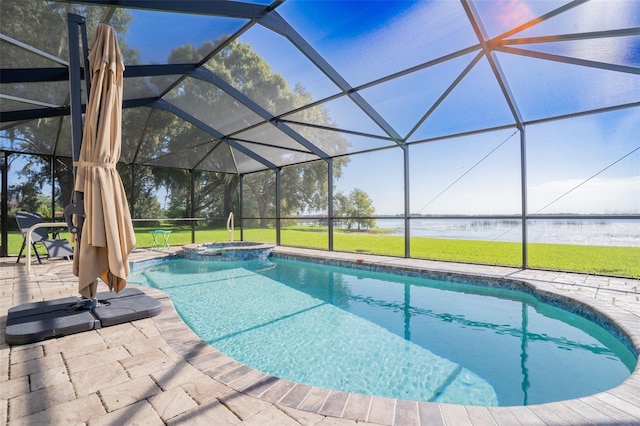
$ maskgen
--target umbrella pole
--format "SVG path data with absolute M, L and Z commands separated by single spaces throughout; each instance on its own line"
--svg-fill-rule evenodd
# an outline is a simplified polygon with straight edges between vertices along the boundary
M 89 98 L 90 88 L 90 70 L 88 58 L 88 40 L 87 36 L 85 18 L 79 15 L 68 14 L 69 69 L 70 97 L 70 107 L 72 130 L 73 165 L 74 187 L 77 175 L 77 162 L 79 161 L 82 142 L 82 104 L 81 91 L 82 70 L 80 62 L 80 35 L 82 39 L 82 57 L 84 61 L 84 71 L 87 99 Z M 66 222 L 70 232 L 76 236 L 76 245 L 80 248 L 82 229 L 85 215 L 83 198 L 84 192 L 74 190 L 71 204 L 65 207 L 64 212 Z M 86 309 L 94 309 L 97 304 L 97 298 L 83 303 Z M 79 264 L 79 250 L 76 250 L 74 264 Z M 73 218 L 75 215 L 75 223 Z
M 70 101 L 70 108 L 72 129 L 73 173 L 74 188 L 77 175 L 77 163 L 80 157 L 83 133 L 82 128 L 82 100 L 81 96 L 82 70 L 80 59 L 80 35 L 82 39 L 82 57 L 84 61 L 84 75 L 86 84 L 87 100 L 90 92 L 90 69 L 88 59 L 88 43 L 85 18 L 79 15 L 69 13 L 68 18 L 69 67 Z M 84 214 L 83 203 L 83 192 L 74 191 L 72 197 L 72 203 L 65 208 L 65 217 L 71 233 L 76 235 L 77 244 L 80 243 Z M 76 215 L 76 224 L 72 225 L 71 215 Z

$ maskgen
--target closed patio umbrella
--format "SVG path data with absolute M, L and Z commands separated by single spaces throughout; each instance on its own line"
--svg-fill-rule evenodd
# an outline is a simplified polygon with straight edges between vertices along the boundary
M 112 27 L 100 22 L 89 46 L 89 60 L 91 76 L 91 89 L 88 101 L 79 160 L 74 164 L 77 168 L 75 191 L 83 193 L 85 218 L 80 232 L 79 243 L 75 244 L 73 271 L 79 279 L 79 293 L 87 299 L 96 299 L 98 276 L 112 290 L 118 292 L 126 286 L 126 278 L 129 273 L 128 256 L 135 246 L 135 237 L 124 188 L 116 167 L 121 151 L 121 128 L 124 62 Z

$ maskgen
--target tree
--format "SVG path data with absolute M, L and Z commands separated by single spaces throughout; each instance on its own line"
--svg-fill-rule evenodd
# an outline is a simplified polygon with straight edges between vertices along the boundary
M 358 188 L 354 188 L 347 198 L 341 191 L 334 196 L 334 214 L 338 217 L 343 217 L 348 230 L 351 230 L 352 226 L 357 223 L 357 230 L 368 229 L 375 227 L 375 220 L 371 217 L 375 215 L 375 210 L 372 201 L 364 191 Z
M 243 214 L 245 217 L 258 218 L 258 223 L 261 228 L 266 228 L 270 222 L 269 218 L 275 217 L 276 196 L 275 192 L 276 188 L 275 181 L 275 171 L 268 170 L 263 172 L 253 173 L 245 176 L 243 181 L 245 189 L 243 204 Z
M 159 186 L 167 187 L 172 214 L 185 214 L 225 216 L 238 207 L 238 179 L 233 162 L 238 154 L 228 145 L 170 112 L 145 108 L 134 108 L 123 111 L 123 162 L 136 162 L 156 165 L 151 172 L 136 171 L 135 183 L 137 194 L 134 208 L 137 213 L 156 211 L 157 204 L 151 198 Z M 298 83 L 292 89 L 285 78 L 272 70 L 267 62 L 247 44 L 235 40 L 226 45 L 203 65 L 275 116 L 312 103 L 311 95 Z M 222 133 L 234 137 L 234 131 L 254 122 L 256 116 L 221 89 L 210 83 L 187 77 L 165 95 L 165 99 L 214 127 Z M 283 189 L 281 204 L 283 216 L 326 209 L 328 189 L 327 164 L 322 160 L 299 167 L 284 167 L 281 174 Z M 2 131 L 16 151 L 41 153 L 61 152 L 59 144 L 70 143 L 70 117 L 53 117 L 30 121 Z M 43 24 L 43 28 L 64 28 L 68 12 L 85 16 L 89 37 L 103 16 L 100 8 L 63 3 L 34 0 L 21 2 L 4 2 L 2 8 L 13 16 L 26 15 Z M 318 125 L 296 128 L 298 132 L 313 143 L 320 144 L 329 155 L 347 152 L 348 143 L 339 133 L 325 130 L 334 126 L 325 107 L 317 106 L 296 112 L 296 121 Z M 20 19 L 3 22 L 3 33 L 60 57 L 68 57 L 65 37 L 42 38 L 40 34 L 32 34 L 20 28 Z M 247 193 L 254 192 L 261 212 L 275 212 L 275 172 L 257 174 L 246 180 Z M 15 85 L 13 94 L 54 104 L 64 104 L 68 95 L 68 84 L 61 83 L 48 86 L 45 92 L 34 85 Z M 225 41 L 224 37 L 215 41 L 207 41 L 199 47 L 188 45 L 174 49 L 168 59 L 169 63 L 199 63 Z M 57 157 L 53 163 L 57 186 L 56 203 L 68 205 L 73 189 L 72 167 L 69 159 Z M 279 142 L 261 139 L 263 155 L 275 164 L 304 163 L 315 157 L 306 152 L 276 148 Z M 128 89 L 131 96 L 156 92 L 158 87 L 170 87 L 176 79 L 172 75 L 136 80 L 136 86 Z M 123 8 L 116 8 L 109 22 L 119 35 L 126 34 L 131 17 Z M 29 56 L 16 49 L 16 55 L 2 55 L 18 66 L 31 67 L 42 66 L 42 58 L 36 55 Z M 124 39 L 118 39 L 127 64 L 139 63 L 139 52 L 128 48 Z M 196 185 L 194 206 L 190 206 L 191 198 L 187 196 L 191 177 L 187 172 L 193 172 Z M 201 174 L 198 170 L 186 170 L 193 165 L 193 158 L 197 158 L 200 167 L 213 169 L 221 172 Z M 334 178 L 340 176 L 342 167 L 348 159 L 333 159 Z M 38 171 L 46 172 L 50 170 L 47 156 L 39 165 Z M 182 170 L 160 168 L 161 166 L 190 165 Z M 138 148 L 127 151 L 128 145 Z M 145 143 L 137 145 L 142 136 Z
M 333 203 L 334 211 L 334 215 L 336 218 L 340 218 L 339 225 L 343 222 L 347 227 L 347 229 L 351 229 L 352 223 L 352 219 L 349 218 L 350 213 L 353 209 L 351 205 L 351 200 L 343 192 L 339 192 L 334 195 Z
M 127 196 L 127 200 L 134 219 L 149 218 L 161 218 L 165 216 L 162 208 L 156 194 L 157 189 L 150 167 L 140 166 L 131 167 L 120 163 L 117 168 L 123 182 Z M 134 175 L 132 180 L 131 174 L 132 170 Z M 130 186 L 133 181 L 133 188 Z M 135 197 L 131 196 L 135 193 Z
M 272 113 L 290 110 L 311 103 L 311 97 L 299 83 L 293 91 L 283 76 L 274 72 L 267 63 L 247 44 L 235 40 L 227 45 L 206 63 L 205 67 Z M 180 84 L 180 89 L 169 94 L 168 100 L 207 122 L 223 126 L 217 129 L 223 134 L 235 128 L 232 123 L 225 127 L 225 121 L 243 120 L 247 115 L 246 109 L 225 92 L 213 85 L 194 79 L 187 79 Z M 326 210 L 328 187 L 327 164 L 322 160 L 298 166 L 283 167 L 281 171 L 282 194 L 281 211 L 283 216 L 300 214 L 309 210 Z M 260 227 L 267 227 L 270 217 L 275 217 L 275 185 L 276 175 L 274 171 L 247 174 L 244 180 L 246 199 L 244 207 L 245 216 L 253 210 L 260 218 Z M 198 202 L 201 206 L 212 205 L 215 197 L 222 191 L 224 206 L 222 210 L 225 216 L 231 211 L 238 180 L 228 175 L 220 174 L 197 181 Z M 308 127 L 301 131 L 302 136 L 315 143 L 321 142 L 331 154 L 345 151 L 349 143 L 336 132 L 322 131 L 316 128 Z M 174 49 L 169 59 L 172 63 L 197 62 L 223 41 L 218 39 L 216 42 L 205 42 L 200 48 L 189 45 Z M 301 121 L 327 126 L 333 126 L 326 108 L 317 107 L 300 112 Z M 306 161 L 310 158 L 309 154 L 288 150 L 274 150 L 266 154 L 273 163 Z M 174 171 L 158 171 L 167 177 L 162 181 L 171 187 L 184 186 L 178 173 Z M 339 159 L 334 161 L 333 169 L 336 179 L 341 175 L 341 167 L 349 160 Z M 172 190 L 172 197 L 182 197 L 181 192 Z M 194 130 L 184 129 L 183 132 L 192 132 L 196 137 Z M 176 150 L 185 148 L 177 145 Z M 219 141 L 212 141 L 211 147 Z M 184 135 L 178 135 L 184 141 Z
M 67 16 L 71 12 L 85 17 L 88 37 L 92 36 L 96 26 L 103 19 L 103 10 L 97 7 L 39 0 L 27 1 L 3 1 L 0 8 L 3 16 L 25 16 L 32 22 L 38 22 L 42 29 L 40 32 L 28 31 L 23 28 L 21 19 L 2 19 L 2 33 L 13 38 L 60 58 L 68 59 L 68 47 L 67 36 L 57 36 L 43 37 L 51 28 L 66 28 Z M 71 156 L 70 139 L 70 117 L 54 117 L 32 120 L 7 129 L 2 134 L 7 140 L 13 150 L 20 152 L 29 152 L 45 154 L 56 152 L 55 148 L 61 144 L 69 144 L 68 151 Z M 37 100 L 48 103 L 61 105 L 68 101 L 68 82 L 53 82 L 46 85 L 46 90 L 39 84 L 16 84 L 4 89 L 14 96 Z M 65 158 L 56 158 L 52 165 L 56 181 L 56 205 L 65 206 L 69 204 L 73 188 L 73 175 L 69 160 Z M 50 157 L 33 156 L 19 173 L 26 178 L 26 184 L 41 189 L 44 175 L 48 181 L 51 168 Z M 42 57 L 7 45 L 2 58 L 12 67 L 39 67 L 56 65 Z M 124 9 L 117 8 L 110 21 L 118 34 L 125 34 L 131 17 Z M 134 63 L 139 56 L 138 52 L 127 48 L 125 39 L 119 38 L 120 47 L 128 63 Z
M 26 183 L 21 183 L 21 184 L 9 186 L 8 190 L 12 197 L 12 200 L 18 208 L 20 210 L 35 212 L 41 212 L 42 202 L 43 200 L 39 191 L 38 188 Z M 49 208 L 46 212 L 50 212 Z

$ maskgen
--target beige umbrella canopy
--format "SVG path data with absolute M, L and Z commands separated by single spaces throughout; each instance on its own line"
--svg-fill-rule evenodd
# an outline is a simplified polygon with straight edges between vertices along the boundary
M 73 271 L 79 279 L 79 292 L 83 297 L 94 299 L 97 292 L 98 276 L 114 291 L 121 291 L 126 285 L 126 278 L 129 274 L 128 255 L 135 247 L 135 237 L 124 188 L 116 167 L 121 151 L 121 129 L 124 62 L 112 26 L 101 23 L 97 27 L 89 48 L 89 60 L 91 76 L 91 89 L 86 110 L 82 142 L 77 169 L 75 191 L 84 193 L 84 206 L 85 216 L 80 235 L 80 242 L 75 244 Z

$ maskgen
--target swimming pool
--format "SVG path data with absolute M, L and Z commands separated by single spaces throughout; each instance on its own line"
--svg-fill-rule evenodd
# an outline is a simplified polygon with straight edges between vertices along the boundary
M 578 397 L 614 387 L 628 377 L 636 362 L 635 355 L 626 345 L 599 326 L 579 316 L 541 302 L 530 294 L 491 287 L 449 282 L 356 269 L 314 264 L 271 256 L 271 261 L 231 262 L 198 262 L 176 259 L 134 271 L 128 281 L 158 288 L 168 293 L 183 320 L 204 340 L 238 361 L 275 376 L 307 384 L 346 391 L 397 398 L 479 405 L 526 405 Z

